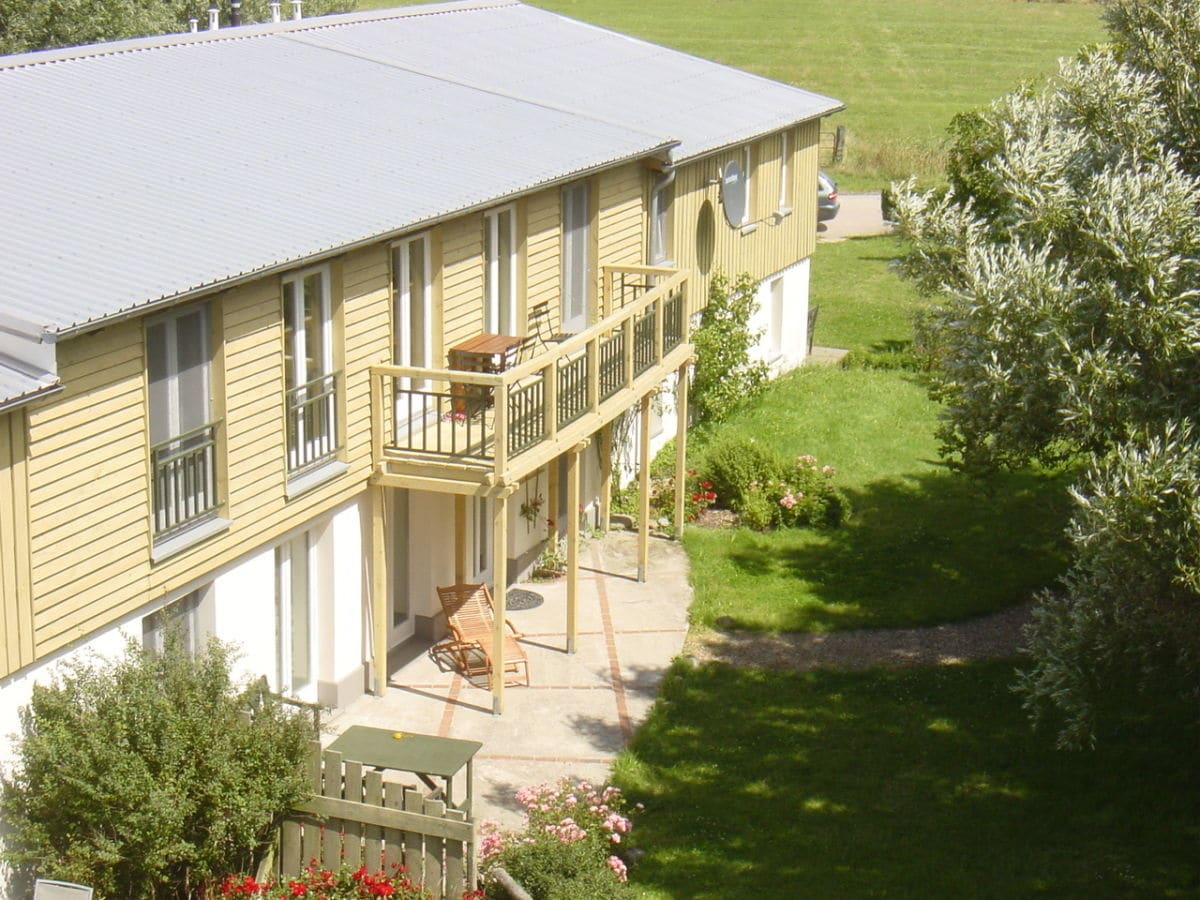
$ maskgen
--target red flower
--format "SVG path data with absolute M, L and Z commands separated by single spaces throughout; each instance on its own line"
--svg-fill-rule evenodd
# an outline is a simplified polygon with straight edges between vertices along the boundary
M 708 490 L 704 495 L 706 499 L 710 501 L 715 500 L 716 496 L 715 492 Z
M 703 481 L 700 485 L 703 489 L 708 490 L 712 488 L 712 483 L 708 481 Z
M 698 502 L 702 499 L 702 495 L 699 493 L 693 493 L 691 498 L 693 502 Z

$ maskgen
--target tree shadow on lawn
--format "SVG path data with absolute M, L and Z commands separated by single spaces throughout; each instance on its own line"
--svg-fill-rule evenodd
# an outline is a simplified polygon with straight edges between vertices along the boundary
M 942 469 L 904 478 L 879 481 L 847 493 L 853 505 L 852 519 L 839 528 L 825 530 L 797 529 L 764 534 L 739 529 L 725 552 L 731 566 L 746 577 L 729 586 L 747 595 L 740 609 L 724 610 L 738 627 L 765 627 L 785 631 L 822 631 L 851 627 L 889 627 L 928 624 L 971 618 L 1028 601 L 1035 590 L 1051 584 L 1064 568 L 1066 546 L 1064 531 L 1070 512 L 1065 476 L 1050 477 L 1026 473 L 1009 473 L 982 484 Z M 755 597 L 755 584 L 773 586 L 775 596 Z M 795 591 L 778 590 L 779 584 L 795 581 Z M 701 619 L 705 614 L 702 588 Z
M 1052 750 L 1049 736 L 1034 734 L 1010 688 L 1014 671 L 1008 662 L 894 671 L 781 673 L 713 665 L 674 668 L 650 717 L 617 765 L 617 782 L 646 809 L 633 834 L 647 854 L 633 872 L 634 883 L 675 898 L 850 897 L 1182 896 L 1200 887 L 1200 799 L 1193 736 L 1130 733 L 1107 740 L 1096 752 L 1070 753 Z

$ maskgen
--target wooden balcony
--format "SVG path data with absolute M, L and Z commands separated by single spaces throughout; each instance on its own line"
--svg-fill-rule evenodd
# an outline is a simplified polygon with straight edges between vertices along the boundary
M 374 482 L 380 485 L 481 496 L 509 490 L 528 475 L 586 439 L 657 388 L 663 379 L 676 372 L 692 358 L 685 272 L 657 267 L 606 267 L 604 306 L 621 306 L 588 329 L 559 342 L 534 343 L 511 368 L 494 373 L 384 365 L 370 367 Z

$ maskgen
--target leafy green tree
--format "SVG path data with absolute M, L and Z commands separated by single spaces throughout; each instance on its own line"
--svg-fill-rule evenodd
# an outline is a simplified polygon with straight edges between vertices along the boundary
M 727 276 L 717 273 L 710 281 L 708 304 L 703 311 L 700 324 L 692 336 L 696 357 L 690 404 L 699 421 L 719 421 L 748 399 L 761 392 L 767 382 L 768 372 L 766 364 L 752 361 L 750 351 L 762 333 L 750 330 L 750 322 L 757 307 L 756 297 L 757 283 L 749 274 L 743 273 L 731 282 Z
M 197 18 L 202 29 L 207 27 L 209 6 L 217 6 L 221 12 L 221 25 L 228 25 L 229 0 L 0 0 L 0 55 L 39 49 L 86 44 L 149 35 L 188 31 L 190 18 Z M 303 8 L 306 17 L 350 10 L 356 6 L 356 0 L 305 0 Z M 245 24 L 270 20 L 269 0 L 243 0 L 242 20 Z M 290 4 L 285 0 L 282 12 L 285 17 L 290 17 Z
M 37 685 L 24 714 L 16 767 L 0 779 L 0 815 L 7 829 L 5 859 L 24 871 L 93 885 L 100 896 L 115 898 L 179 898 L 200 896 L 206 882 L 230 872 L 251 870 L 286 808 L 307 794 L 303 765 L 312 724 L 263 694 L 240 695 L 229 678 L 229 649 L 214 641 L 195 660 L 173 639 L 162 654 L 146 653 L 132 642 L 118 661 L 84 660 L 66 666 L 51 685 Z
M 945 405 L 940 435 L 944 453 L 966 471 L 982 474 L 1035 461 L 1095 460 L 1075 492 L 1078 508 L 1072 528 L 1076 559 L 1058 594 L 1045 596 L 1030 635 L 1035 659 L 1021 684 L 1030 707 L 1042 719 L 1061 713 L 1063 743 L 1092 741 L 1099 718 L 1092 697 L 1126 684 L 1132 662 L 1161 672 L 1171 659 L 1177 678 L 1132 679 L 1149 696 L 1152 685 L 1174 684 L 1173 696 L 1200 698 L 1200 670 L 1180 646 L 1196 647 L 1197 582 L 1183 575 L 1195 550 L 1179 515 L 1196 517 L 1195 505 L 1172 506 L 1181 471 L 1198 459 L 1196 432 L 1186 424 L 1200 406 L 1200 108 L 1192 86 L 1200 82 L 1200 0 L 1113 0 L 1107 14 L 1113 42 L 1062 63 L 1057 77 L 1040 87 L 1023 88 L 953 122 L 948 187 L 920 194 L 910 184 L 896 193 L 897 218 L 912 244 L 904 270 L 939 299 L 918 323 L 917 342 L 930 374 L 932 395 Z M 1148 492 L 1138 514 L 1120 518 L 1137 492 Z M 1192 631 L 1165 639 L 1167 622 Z

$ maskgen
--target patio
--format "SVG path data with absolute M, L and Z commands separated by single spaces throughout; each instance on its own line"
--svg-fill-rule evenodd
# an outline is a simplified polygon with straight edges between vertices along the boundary
M 564 776 L 603 782 L 615 757 L 649 710 L 666 669 L 683 646 L 692 594 L 685 553 L 677 541 L 651 540 L 648 583 L 637 583 L 638 545 L 636 533 L 616 532 L 587 542 L 580 552 L 577 653 L 566 654 L 566 580 L 513 586 L 540 594 L 545 601 L 531 609 L 509 609 L 508 617 L 524 635 L 522 642 L 529 659 L 531 687 L 511 686 L 505 691 L 505 715 L 492 715 L 492 699 L 482 678 L 472 682 L 442 667 L 428 654 L 429 645 L 411 641 L 394 661 L 384 697 L 364 696 L 331 719 L 326 743 L 354 724 L 480 741 L 484 745 L 475 758 L 475 815 L 516 827 L 522 817 L 513 795 L 520 787 L 554 781 Z

